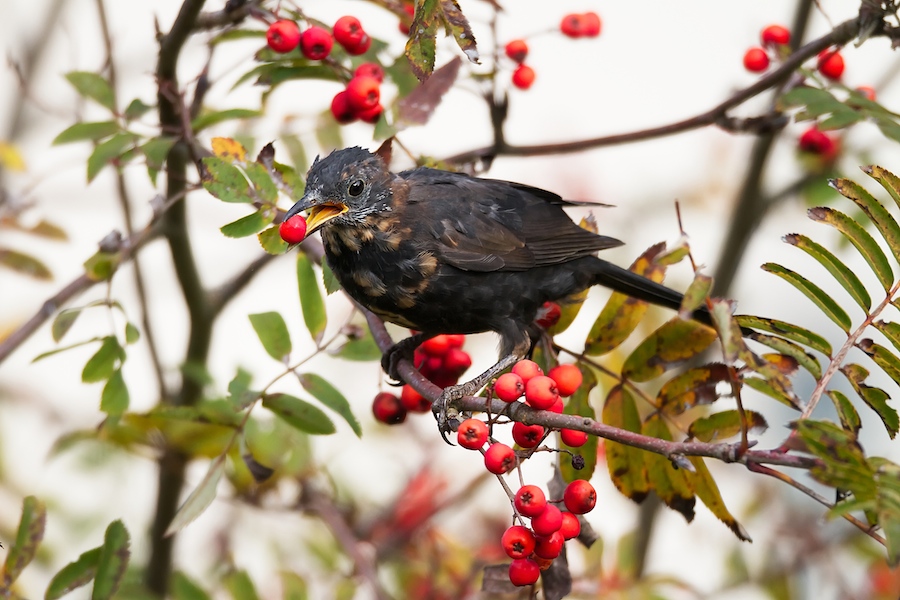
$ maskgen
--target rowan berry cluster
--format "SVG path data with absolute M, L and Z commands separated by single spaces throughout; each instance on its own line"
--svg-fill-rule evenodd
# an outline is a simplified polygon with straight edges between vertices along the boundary
M 282 19 L 271 24 L 266 32 L 267 43 L 273 51 L 284 54 L 294 51 L 299 46 L 301 55 L 312 61 L 323 61 L 329 57 L 336 41 L 350 56 L 364 55 L 371 47 L 372 39 L 355 16 L 343 16 L 336 21 L 330 31 L 318 25 L 312 24 L 301 33 L 298 24 L 292 20 Z M 331 111 L 335 119 L 342 124 L 360 120 L 370 123 L 376 123 L 382 114 L 380 87 L 384 77 L 383 69 L 376 63 L 363 63 L 354 70 L 344 89 L 335 95 L 331 104 Z
M 579 535 L 581 527 L 578 516 L 594 509 L 597 500 L 594 488 L 588 481 L 577 479 L 568 484 L 561 499 L 548 501 L 546 494 L 539 486 L 528 484 L 520 487 L 513 498 L 514 524 L 506 530 L 501 539 L 502 548 L 513 561 L 509 567 L 509 579 L 515 586 L 533 585 L 541 574 L 561 552 L 564 542 Z M 523 359 L 495 381 L 491 392 L 495 398 L 507 403 L 519 402 L 523 397 L 525 403 L 535 409 L 562 413 L 564 406 L 562 397 L 572 395 L 582 384 L 582 373 L 576 366 L 569 364 L 559 365 L 544 375 L 537 363 Z M 461 423 L 457 432 L 457 442 L 464 448 L 482 451 L 485 467 L 489 472 L 501 476 L 513 470 L 545 440 L 549 432 L 542 426 L 513 422 L 512 436 L 519 451 L 491 437 L 491 428 L 499 425 L 470 417 Z M 569 447 L 580 447 L 586 443 L 588 435 L 580 430 L 561 429 L 559 438 Z

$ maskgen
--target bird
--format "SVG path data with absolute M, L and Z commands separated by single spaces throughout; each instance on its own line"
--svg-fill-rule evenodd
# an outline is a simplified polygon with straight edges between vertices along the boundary
M 307 211 L 307 236 L 319 230 L 327 264 L 348 295 L 384 320 L 419 332 L 397 343 L 383 355 L 382 367 L 393 380 L 402 381 L 396 369 L 401 358 L 410 358 L 419 344 L 439 334 L 471 334 L 491 331 L 500 335 L 499 362 L 471 381 L 446 388 L 432 407 L 443 435 L 455 424 L 451 401 L 477 392 L 498 374 L 528 355 L 540 332 L 534 318 L 545 302 L 560 300 L 598 284 L 634 298 L 678 310 L 684 295 L 596 256 L 597 252 L 622 245 L 621 241 L 583 229 L 563 209 L 575 204 L 550 191 L 523 184 L 421 166 L 394 174 L 381 154 L 352 146 L 315 159 L 308 172 L 304 196 L 287 211 L 285 220 Z M 710 325 L 711 319 L 705 307 L 699 308 L 693 318 Z

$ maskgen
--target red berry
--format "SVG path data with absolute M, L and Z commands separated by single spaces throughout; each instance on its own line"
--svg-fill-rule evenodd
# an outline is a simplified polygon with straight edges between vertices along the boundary
M 586 443 L 589 437 L 587 433 L 581 431 L 570 429 L 560 429 L 560 438 L 564 444 L 570 447 L 581 447 Z
M 584 19 L 583 15 L 571 13 L 564 16 L 560 24 L 560 29 L 563 34 L 569 37 L 574 38 L 582 37 L 584 34 Z
M 501 400 L 505 402 L 514 402 L 524 394 L 525 386 L 521 377 L 512 371 L 511 373 L 506 373 L 498 377 L 494 385 L 494 395 Z
M 578 516 L 570 512 L 562 512 L 562 524 L 560 530 L 560 532 L 565 540 L 576 538 L 580 533 L 581 527 Z
M 307 223 L 303 216 L 298 214 L 293 216 L 289 219 L 281 223 L 279 227 L 279 232 L 281 239 L 289 244 L 296 244 L 301 242 L 305 236 L 307 228 Z
M 336 41 L 351 55 L 357 55 L 365 53 L 371 44 L 371 39 L 363 29 L 360 22 L 356 17 L 350 16 L 343 16 L 337 20 L 333 28 L 333 34 Z
M 420 394 L 414 389 L 410 385 L 406 384 L 401 389 L 401 394 L 400 398 L 403 405 L 408 411 L 413 412 L 426 413 L 430 411 L 431 407 L 431 402 Z
M 554 504 L 547 504 L 543 511 L 537 516 L 532 519 L 531 523 L 535 534 L 541 536 L 548 536 L 559 530 L 562 524 L 562 513 Z
M 522 380 L 523 384 L 527 384 L 528 380 L 535 376 L 544 374 L 539 365 L 532 361 L 525 359 L 518 362 L 512 367 L 511 372 L 519 376 Z
M 822 75 L 830 79 L 835 80 L 840 79 L 844 71 L 845 66 L 844 61 L 840 53 L 835 50 L 825 50 L 818 55 L 817 68 Z
M 548 301 L 544 303 L 540 309 L 539 309 L 535 319 L 535 323 L 544 329 L 548 329 L 557 324 L 561 316 L 561 311 L 560 307 L 557 303 Z
M 494 443 L 489 447 L 485 453 L 484 458 L 485 467 L 492 473 L 497 474 L 504 474 L 516 466 L 516 455 L 512 448 L 502 443 Z
M 378 105 L 380 101 L 380 86 L 379 81 L 372 77 L 364 76 L 351 79 L 346 88 L 348 102 L 353 109 L 358 112 L 368 110 Z
M 581 385 L 583 380 L 583 376 L 579 368 L 573 364 L 563 364 L 555 367 L 548 372 L 548 376 L 556 382 L 559 395 L 564 396 L 571 396 Z
M 536 541 L 531 531 L 522 526 L 516 525 L 508 528 L 501 537 L 501 544 L 504 550 L 509 557 L 515 559 L 526 558 L 531 555 L 535 548 Z
M 746 52 L 743 59 L 743 65 L 748 71 L 755 72 L 763 72 L 768 68 L 770 61 L 768 55 L 764 49 L 756 47 L 752 47 Z
M 509 567 L 508 575 L 511 583 L 516 586 L 527 586 L 536 583 L 540 575 L 540 568 L 536 562 L 530 558 L 514 559 Z
M 286 53 L 295 49 L 300 41 L 300 33 L 299 28 L 295 22 L 290 20 L 280 20 L 271 24 L 266 33 L 267 44 L 274 51 L 280 53 Z
M 539 375 L 528 380 L 525 387 L 525 395 L 526 403 L 536 409 L 542 410 L 549 409 L 556 401 L 559 397 L 558 389 L 554 380 L 547 376 Z
M 443 357 L 450 348 L 450 343 L 449 336 L 445 335 L 438 335 L 425 341 L 419 347 L 426 355 L 433 357 Z
M 516 510 L 521 514 L 528 517 L 535 517 L 539 515 L 543 512 L 547 505 L 545 494 L 540 487 L 533 485 L 524 485 L 515 493 L 514 503 Z
M 821 132 L 815 125 L 803 132 L 799 139 L 799 146 L 802 151 L 809 152 L 823 157 L 827 159 L 832 159 L 837 151 L 837 143 L 833 139 L 823 132 Z
M 375 107 L 357 112 L 357 117 L 362 121 L 373 124 L 377 122 L 383 113 L 383 108 L 379 103 L 374 106 Z
M 567 509 L 574 514 L 584 514 L 591 511 L 595 507 L 597 499 L 596 492 L 593 486 L 586 480 L 577 479 L 571 482 L 566 488 L 564 492 L 564 502 Z
M 333 40 L 331 34 L 326 30 L 317 26 L 313 26 L 304 31 L 300 39 L 300 46 L 302 54 L 310 60 L 322 60 L 328 56 L 333 46 Z
M 470 355 L 466 352 L 456 347 L 450 347 L 443 358 L 443 368 L 446 372 L 451 373 L 456 377 L 461 376 L 473 364 Z
M 461 423 L 457 431 L 457 440 L 460 446 L 469 449 L 476 450 L 481 448 L 487 440 L 488 436 L 488 427 L 485 422 L 474 418 L 469 418 Z
M 558 530 L 548 536 L 537 538 L 534 552 L 538 557 L 546 559 L 555 559 L 561 553 L 565 539 L 561 532 Z
M 512 78 L 512 82 L 518 89 L 526 90 L 530 88 L 534 81 L 535 77 L 535 73 L 533 69 L 526 65 L 520 64 L 513 73 Z
M 522 63 L 527 56 L 529 49 L 526 42 L 520 39 L 516 39 L 505 45 L 505 53 L 509 58 L 518 63 Z
M 408 16 L 407 20 L 402 18 L 398 25 L 400 32 L 407 36 L 410 32 L 410 27 L 415 11 L 415 7 L 410 4 L 403 5 L 403 9 Z
M 374 78 L 380 83 L 382 83 L 384 79 L 384 72 L 382 68 L 378 63 L 367 62 L 359 65 L 354 72 L 354 77 L 368 76 Z
M 552 406 L 545 410 L 558 414 L 562 414 L 564 411 L 564 404 L 561 398 L 557 398 L 556 402 Z
M 407 411 L 402 404 L 400 400 L 396 395 L 387 392 L 383 392 L 376 395 L 372 407 L 373 414 L 378 421 L 390 425 L 402 423 L 406 419 Z
M 449 342 L 450 346 L 454 348 L 462 348 L 465 343 L 466 337 L 464 334 L 446 334 Z
M 523 448 L 533 448 L 537 446 L 544 437 L 544 428 L 540 425 L 529 425 L 519 422 L 515 422 L 512 429 L 512 436 L 514 441 Z
M 585 37 L 597 37 L 601 31 L 601 18 L 594 12 L 587 12 L 582 15 L 582 35 Z
M 867 86 L 858 86 L 855 91 L 867 99 L 874 102 L 876 99 L 876 92 L 873 87 Z
M 333 99 L 331 105 L 331 111 L 335 119 L 338 123 L 345 124 L 352 122 L 357 119 L 356 112 L 350 104 L 348 93 L 344 90 L 336 94 Z
M 787 45 L 790 41 L 790 31 L 785 27 L 778 25 L 771 25 L 764 28 L 761 33 L 761 41 L 763 46 L 774 45 Z

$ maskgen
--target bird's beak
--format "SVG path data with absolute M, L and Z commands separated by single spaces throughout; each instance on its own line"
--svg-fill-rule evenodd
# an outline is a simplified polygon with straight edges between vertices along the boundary
M 307 227 L 307 236 L 311 234 L 321 227 L 330 220 L 345 213 L 349 210 L 348 206 L 342 202 L 331 200 L 324 200 L 310 195 L 306 195 L 299 201 L 289 209 L 284 218 L 285 221 L 295 215 L 308 210 Z

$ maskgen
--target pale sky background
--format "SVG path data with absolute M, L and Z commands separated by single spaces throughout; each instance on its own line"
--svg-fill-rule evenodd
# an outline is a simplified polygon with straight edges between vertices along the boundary
M 499 26 L 501 42 L 554 28 L 565 12 L 598 11 L 604 28 L 597 40 L 573 40 L 547 33 L 531 39 L 528 62 L 538 73 L 530 91 L 511 90 L 507 138 L 512 143 L 556 142 L 643 129 L 698 115 L 756 79 L 741 66 L 742 55 L 768 23 L 790 24 L 793 2 L 616 2 L 509 0 Z M 55 346 L 45 326 L 0 367 L 0 451 L 10 488 L 0 488 L 0 531 L 14 527 L 23 495 L 35 494 L 52 505 L 46 543 L 61 549 L 49 574 L 99 542 L 107 522 L 122 517 L 131 532 L 134 561 L 146 559 L 146 531 L 155 498 L 155 462 L 115 457 L 113 466 L 90 470 L 78 452 L 51 459 L 47 454 L 60 433 L 98 425 L 100 385 L 81 384 L 80 371 L 93 349 L 81 349 L 32 365 L 32 357 Z M 617 205 L 598 214 L 601 232 L 627 242 L 603 257 L 625 265 L 653 242 L 678 239 L 673 200 L 679 200 L 696 259 L 713 269 L 753 139 L 709 128 L 654 141 L 555 157 L 498 159 L 487 175 L 547 188 L 570 198 L 596 200 Z M 68 231 L 70 242 L 46 242 L 3 231 L 3 244 L 26 249 L 48 263 L 56 280 L 41 284 L 0 269 L 0 335 L 13 330 L 63 285 L 77 276 L 103 236 L 122 224 L 109 168 L 88 186 L 83 172 L 89 144 L 50 147 L 50 141 L 79 116 L 88 121 L 104 118 L 99 107 L 79 102 L 62 74 L 72 70 L 98 71 L 105 61 L 93 1 L 67 2 L 35 77 L 23 135 L 15 141 L 28 167 L 6 181 L 17 200 L 36 203 L 28 219 L 48 218 Z M 439 468 L 452 469 L 459 488 L 482 470 L 476 455 L 443 445 L 427 415 L 386 434 L 370 417 L 370 403 L 382 379 L 377 364 L 337 363 L 320 357 L 312 365 L 345 393 L 363 424 L 365 436 L 359 441 L 342 422 L 337 435 L 317 440 L 317 456 L 338 480 L 365 490 L 377 503 L 386 501 L 426 456 Z M 309 523 L 294 515 L 253 511 L 227 501 L 228 485 L 220 484 L 220 499 L 180 536 L 176 552 L 180 566 L 205 581 L 210 569 L 206 550 L 224 523 L 233 522 L 229 535 L 238 541 L 235 560 L 250 570 L 264 598 L 277 594 L 266 556 L 290 554 L 293 536 L 309 534 Z M 820 275 L 813 264 L 779 241 L 783 234 L 798 231 L 836 248 L 831 231 L 807 220 L 802 204 L 790 201 L 771 213 L 749 248 L 732 292 L 742 312 L 778 317 L 822 331 L 832 331 L 797 292 L 757 266 L 772 259 Z M 271 264 L 227 309 L 214 336 L 210 367 L 223 389 L 239 365 L 253 370 L 256 382 L 268 380 L 279 371 L 259 345 L 245 315 L 278 309 L 289 323 L 297 358 L 312 349 L 299 314 L 292 256 Z M 731 533 L 698 504 L 697 519 L 687 526 L 679 515 L 664 510 L 649 558 L 648 573 L 677 574 L 704 592 L 719 586 L 725 551 L 736 544 Z M 135 97 L 154 103 L 154 17 L 166 31 L 178 10 L 178 1 L 109 2 L 121 107 Z M 402 142 L 415 152 L 440 158 L 490 142 L 486 109 L 469 82 L 448 93 L 429 125 L 401 133 Z M 258 254 L 256 240 L 227 240 L 217 228 L 247 213 L 244 206 L 226 205 L 200 191 L 189 198 L 192 239 L 206 284 L 215 285 Z M 162 241 L 140 253 L 149 282 L 153 323 L 166 365 L 174 377 L 185 340 L 187 320 Z M 258 146 L 276 137 L 287 119 L 315 155 L 314 121 L 340 87 L 337 83 L 287 83 L 271 96 L 265 117 L 249 124 Z M 211 66 L 210 108 L 258 107 L 261 89 L 246 84 L 231 91 L 232 83 L 251 67 L 258 40 L 222 46 Z M 816 518 L 823 510 L 810 500 L 734 465 L 714 469 L 727 504 L 740 519 L 748 498 L 761 489 L 784 492 L 778 503 L 798 503 Z M 25 41 L 42 33 L 43 1 L 0 0 L 0 36 L 5 54 L 16 60 Z M 856 167 L 863 162 L 852 149 L 867 148 L 870 161 L 900 173 L 900 152 L 869 124 L 860 124 L 848 135 L 840 172 L 876 190 Z M 344 14 L 356 14 L 372 34 L 402 45 L 393 15 L 361 1 L 301 2 L 308 14 L 329 23 Z M 847 86 L 876 85 L 898 62 L 884 39 L 845 49 Z M 599 471 L 593 480 L 602 498 L 589 519 L 609 544 L 634 526 L 636 512 Z M 791 124 L 768 162 L 767 189 L 779 189 L 799 173 L 794 140 L 807 125 Z M 157 396 L 142 344 L 131 349 L 125 371 L 134 411 L 151 408 Z M 856 2 L 820 1 L 808 37 L 816 37 L 854 14 Z M 127 170 L 138 225 L 150 218 L 149 200 L 156 194 L 140 165 Z M 484 53 L 491 47 L 487 4 L 473 0 L 460 0 Z M 773 504 L 767 518 L 745 522 L 756 542 L 743 548 L 752 564 L 767 549 L 765 521 L 777 522 L 784 508 Z M 862 407 L 869 453 L 900 457 L 871 412 Z M 595 289 L 578 322 L 560 341 L 576 347 L 608 294 Z M 789 415 L 767 399 L 754 399 L 753 407 L 770 417 L 769 446 L 782 438 Z M 109 331 L 107 313 L 84 314 L 66 341 L 72 342 Z M 200 35 L 181 57 L 182 81 L 190 80 L 208 58 Z M 18 86 L 8 67 L 0 70 L 0 125 L 5 126 Z M 483 334 L 466 343 L 479 370 L 495 359 L 495 338 Z M 508 511 L 500 486 L 488 486 L 466 510 Z M 139 319 L 128 266 L 115 278 L 111 292 Z M 345 142 L 374 148 L 371 125 L 345 126 Z M 329 333 L 342 322 L 350 306 L 339 294 L 329 299 Z M 34 596 L 42 595 L 49 572 L 31 567 L 22 580 Z M 878 97 L 888 109 L 900 107 L 900 85 L 893 79 Z M 681 264 L 669 275 L 668 284 L 683 289 L 691 273 Z M 531 482 L 544 484 L 550 472 L 546 465 L 528 465 Z M 251 540 L 261 526 L 278 542 L 262 549 Z M 452 40 L 441 41 L 438 64 L 459 53 Z M 765 96 L 736 111 L 750 117 L 766 108 Z M 189 470 L 189 489 L 199 481 L 207 466 L 199 461 Z M 202 140 L 236 131 L 230 122 L 203 133 Z M 77 300 L 75 306 L 103 296 L 106 289 L 99 285 Z M 77 531 L 60 525 L 55 510 L 83 524 Z M 807 597 L 830 597 L 810 576 Z M 440 515 L 450 526 L 464 524 L 466 515 Z M 850 525 L 840 522 L 823 526 L 827 535 Z M 151 133 L 152 114 L 136 130 Z M 762 598 L 749 591 L 728 598 Z M 287 161 L 285 148 L 276 143 L 277 155 Z M 209 1 L 207 9 L 220 9 L 223 2 Z M 84 589 L 69 597 L 88 597 Z

